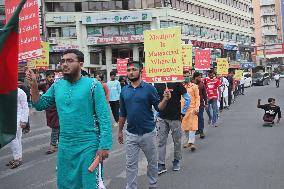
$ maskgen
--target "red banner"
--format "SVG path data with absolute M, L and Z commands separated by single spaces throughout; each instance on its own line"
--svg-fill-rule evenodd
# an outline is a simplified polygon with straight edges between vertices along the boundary
M 27 0 L 20 14 L 19 23 L 19 61 L 33 59 L 41 56 L 42 54 L 41 45 L 39 21 L 39 9 L 38 0 Z M 16 9 L 16 8 L 20 2 L 20 0 L 5 0 L 5 4 L 6 22 L 10 19 Z
M 126 36 L 111 36 L 93 37 L 88 37 L 87 40 L 87 44 L 90 45 L 98 45 L 115 44 L 122 44 L 135 43 L 139 43 L 144 42 L 144 36 L 142 35 L 128 35 Z
M 209 70 L 211 66 L 211 50 L 198 50 L 198 48 L 195 52 L 195 70 Z
M 127 74 L 127 67 L 128 59 L 117 59 L 117 75 L 120 76 L 126 76 Z

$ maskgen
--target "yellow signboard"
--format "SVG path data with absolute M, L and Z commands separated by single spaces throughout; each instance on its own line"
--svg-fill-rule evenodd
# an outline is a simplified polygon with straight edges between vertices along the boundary
M 40 69 L 40 68 L 44 69 L 48 69 L 49 65 L 49 43 L 47 42 L 41 42 L 42 53 L 43 53 L 41 57 L 36 59 L 31 60 L 28 62 L 28 66 L 31 68 L 36 69 Z
M 151 78 L 156 78 L 151 81 L 156 82 L 163 81 L 168 82 L 172 81 L 183 80 L 183 67 L 182 58 L 181 35 L 181 27 L 176 27 L 174 28 L 163 29 L 153 30 L 148 30 L 144 32 L 144 41 L 145 59 L 145 63 L 146 77 Z
M 184 68 L 184 70 L 187 70 L 192 69 L 192 45 L 182 45 L 182 61 Z
M 234 75 L 234 79 L 238 80 L 242 80 L 241 79 L 243 75 L 243 71 L 241 70 L 236 70 Z
M 228 75 L 229 65 L 227 58 L 217 58 L 217 75 L 224 76 L 224 75 Z

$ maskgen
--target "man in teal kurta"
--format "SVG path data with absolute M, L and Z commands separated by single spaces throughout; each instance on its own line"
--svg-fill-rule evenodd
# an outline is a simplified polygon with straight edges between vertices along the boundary
M 108 157 L 108 151 L 112 145 L 112 130 L 109 107 L 107 103 L 102 85 L 95 79 L 91 78 L 81 77 L 81 67 L 84 61 L 84 57 L 83 53 L 77 50 L 67 50 L 63 55 L 61 64 L 64 76 L 64 79 L 60 80 L 52 85 L 46 93 L 40 97 L 37 88 L 37 84 L 35 74 L 30 70 L 26 71 L 27 79 L 31 85 L 32 95 L 32 100 L 37 110 L 44 110 L 56 103 L 60 124 L 60 136 L 58 149 L 57 166 L 57 183 L 59 189 L 97 189 L 97 170 L 92 173 L 88 172 L 88 168 L 96 156 L 100 157 L 101 161 Z

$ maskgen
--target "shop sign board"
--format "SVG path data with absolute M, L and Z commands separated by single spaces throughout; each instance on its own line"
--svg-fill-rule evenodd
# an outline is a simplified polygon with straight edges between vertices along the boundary
M 111 13 L 97 14 L 93 16 L 89 15 L 84 15 L 82 18 L 82 24 L 108 24 L 106 23 L 112 24 L 119 23 L 138 22 L 148 22 L 152 21 L 152 14 L 148 12 L 140 12 L 134 11 L 132 12 L 119 12 Z
M 88 37 L 87 40 L 87 44 L 90 45 L 102 45 L 117 44 L 121 44 L 136 43 L 140 43 L 144 42 L 144 36 L 142 35 L 127 35 L 125 36 L 111 36 L 93 37 Z

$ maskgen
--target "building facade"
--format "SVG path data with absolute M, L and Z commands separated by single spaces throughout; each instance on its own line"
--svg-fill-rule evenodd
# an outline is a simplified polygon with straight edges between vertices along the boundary
M 255 23 L 256 52 L 256 62 L 260 65 L 267 67 L 272 67 L 278 64 L 283 64 L 284 51 L 283 40 L 283 26 L 282 22 L 283 6 L 283 0 L 253 0 L 253 4 Z
M 45 0 L 43 4 L 45 19 L 46 40 L 50 42 L 50 54 L 51 68 L 56 68 L 59 64 L 62 51 L 69 48 L 77 48 L 84 52 L 85 56 L 85 68 L 88 72 L 103 71 L 108 75 L 111 70 L 116 69 L 116 60 L 122 58 L 126 58 L 144 61 L 143 31 L 147 30 L 180 26 L 182 30 L 184 44 L 192 44 L 194 48 L 211 49 L 213 64 L 217 57 L 229 57 L 231 63 L 242 62 L 246 63 L 251 61 L 253 31 L 251 22 L 252 16 L 252 5 L 250 0 L 149 0 L 107 1 L 49 0 Z
M 4 0 L 0 0 L 0 29 L 4 27 L 5 23 L 5 13 Z

